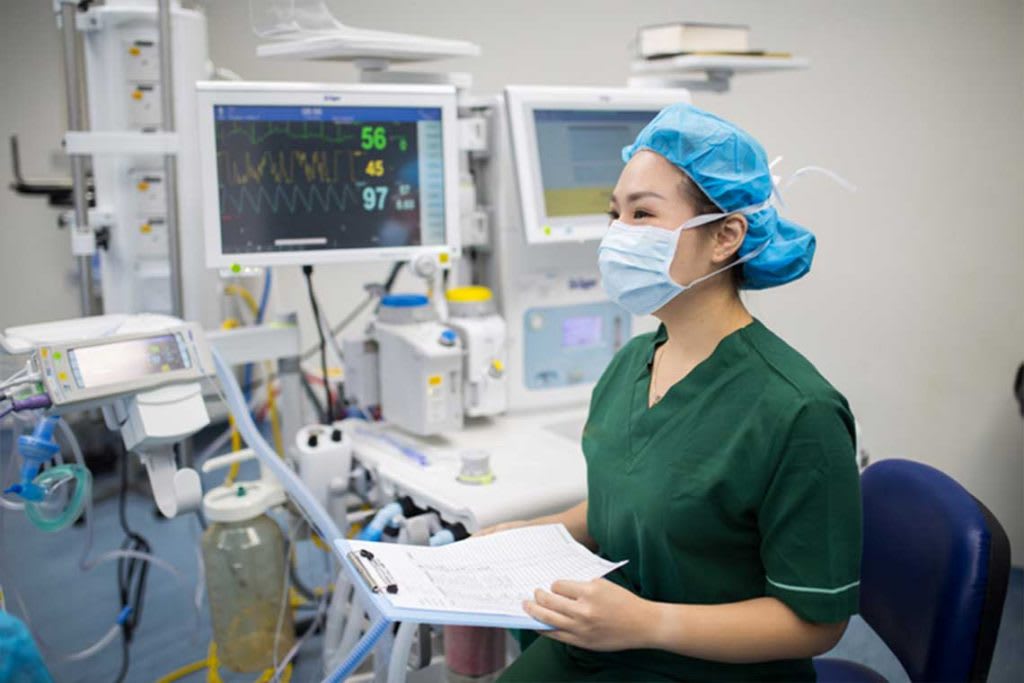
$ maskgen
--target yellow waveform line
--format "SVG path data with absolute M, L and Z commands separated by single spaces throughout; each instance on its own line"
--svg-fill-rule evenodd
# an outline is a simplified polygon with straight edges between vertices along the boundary
M 221 176 L 227 179 L 229 185 L 245 185 L 251 183 L 259 183 L 268 177 L 275 183 L 288 185 L 303 181 L 307 183 L 330 183 L 338 181 L 341 176 L 341 169 L 347 170 L 350 177 L 354 178 L 352 166 L 352 152 L 340 150 L 316 150 L 312 151 L 298 150 L 287 151 L 263 151 L 255 161 L 250 152 L 245 152 L 241 159 L 235 159 L 224 152 L 218 153 L 218 162 L 221 168 Z

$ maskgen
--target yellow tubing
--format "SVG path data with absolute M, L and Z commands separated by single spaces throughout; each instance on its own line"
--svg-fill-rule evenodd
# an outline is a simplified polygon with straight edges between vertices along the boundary
M 204 659 L 192 663 L 182 667 L 158 679 L 156 683 L 172 683 L 183 678 L 207 668 L 208 660 Z
M 208 648 L 207 657 L 182 667 L 158 679 L 156 683 L 172 683 L 192 674 L 197 673 L 205 669 L 207 673 L 206 679 L 207 683 L 223 683 L 219 670 L 220 664 L 217 655 L 217 647 L 215 642 L 211 641 Z M 274 668 L 269 668 L 264 670 L 255 683 L 268 683 L 273 678 Z M 290 662 L 283 671 L 280 679 L 281 683 L 289 683 L 292 675 L 292 665 Z
M 232 453 L 241 450 L 242 446 L 241 436 L 236 426 L 233 416 L 229 415 L 228 419 L 231 430 L 231 441 Z M 230 465 L 227 475 L 225 476 L 224 483 L 225 486 L 231 486 L 237 477 L 240 469 L 240 464 L 236 462 Z
M 284 448 L 280 417 L 275 398 L 272 379 L 273 375 L 273 365 L 268 361 L 264 366 L 266 375 L 265 380 L 267 388 L 267 405 L 275 447 L 281 457 L 284 458 Z
M 258 315 L 259 309 L 259 304 L 250 291 L 236 284 L 229 284 L 224 287 L 224 293 L 240 297 L 247 305 L 251 312 L 254 316 Z

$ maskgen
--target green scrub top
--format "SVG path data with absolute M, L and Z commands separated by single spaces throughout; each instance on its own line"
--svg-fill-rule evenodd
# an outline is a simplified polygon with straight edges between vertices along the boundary
M 723 339 L 713 353 L 667 392 L 658 404 L 647 407 L 654 350 L 668 338 L 665 329 L 632 339 L 615 357 L 594 389 L 582 443 L 588 466 L 588 531 L 604 557 L 630 562 L 607 577 L 645 599 L 667 603 L 724 604 L 765 596 L 776 597 L 807 622 L 840 623 L 857 612 L 861 542 L 859 478 L 854 455 L 854 422 L 845 399 L 799 354 L 757 320 Z M 618 680 L 815 680 L 810 659 L 732 664 L 683 657 L 666 651 L 642 650 L 599 653 L 540 638 L 504 673 L 505 681 Z

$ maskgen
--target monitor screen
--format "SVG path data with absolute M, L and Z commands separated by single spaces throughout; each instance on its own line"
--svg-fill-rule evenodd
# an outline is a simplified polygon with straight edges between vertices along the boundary
M 225 256 L 271 252 L 303 252 L 445 245 L 446 239 L 445 166 L 441 107 L 353 106 L 306 106 L 221 104 L 213 107 L 220 225 L 220 250 Z
M 135 380 L 139 377 L 189 368 L 191 364 L 188 354 L 175 334 L 167 334 L 144 339 L 137 339 L 76 348 L 69 351 L 69 361 L 77 384 L 83 388 L 92 388 Z
M 656 115 L 657 111 L 576 110 L 566 109 L 537 109 L 533 111 L 545 215 L 548 219 L 575 216 L 589 216 L 603 214 L 608 210 L 609 197 L 624 165 L 621 159 L 621 148 L 633 142 L 640 130 Z
M 562 349 L 568 349 L 591 348 L 603 343 L 603 330 L 604 316 L 582 316 L 565 318 L 562 322 Z
M 662 109 L 674 103 L 690 101 L 688 92 L 680 89 L 641 88 L 585 88 L 538 86 L 507 86 L 505 93 L 524 237 L 528 244 L 576 243 L 600 239 L 607 230 L 609 199 L 624 165 L 621 158 L 622 148 L 632 143 L 640 132 Z

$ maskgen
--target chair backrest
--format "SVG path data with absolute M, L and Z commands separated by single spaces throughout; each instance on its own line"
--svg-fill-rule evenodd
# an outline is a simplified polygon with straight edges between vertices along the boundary
M 884 460 L 871 465 L 862 475 L 864 542 L 861 582 L 861 615 L 888 645 L 913 681 L 982 681 L 986 679 L 1008 585 L 1010 554 L 1006 533 L 992 514 L 956 481 L 932 467 L 907 460 Z

